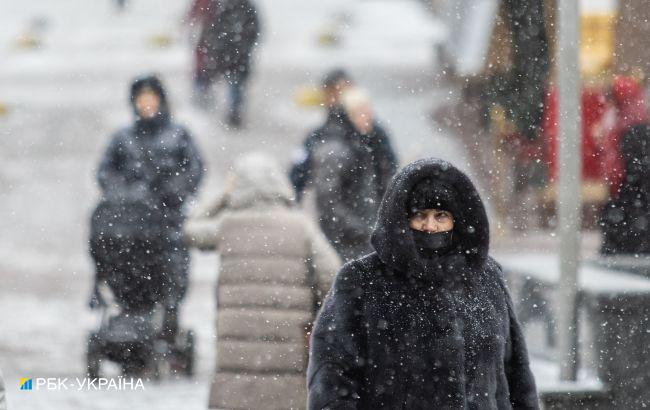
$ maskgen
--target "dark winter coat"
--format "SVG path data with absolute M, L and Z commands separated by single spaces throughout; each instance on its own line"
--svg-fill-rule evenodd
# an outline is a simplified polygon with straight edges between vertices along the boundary
M 258 39 L 260 30 L 257 12 L 251 1 L 247 0 L 212 0 L 203 12 L 201 33 L 197 48 L 199 63 L 199 69 L 209 78 L 214 78 L 221 75 L 232 75 L 238 78 L 243 78 L 248 75 L 250 67 L 252 50 Z
M 303 194 L 312 180 L 311 171 L 313 160 L 313 154 L 316 147 L 329 139 L 330 135 L 340 132 L 350 132 L 349 128 L 346 124 L 348 121 L 345 113 L 341 107 L 334 107 L 328 111 L 326 119 L 324 124 L 310 132 L 304 141 L 299 160 L 294 163 L 290 170 L 290 179 L 294 188 L 296 201 L 300 202 Z M 391 162 L 397 163 L 394 152 L 390 144 L 390 140 L 388 137 L 378 138 L 376 142 L 382 145 L 380 148 L 386 152 L 388 156 L 392 157 Z
M 602 254 L 650 254 L 650 125 L 636 125 L 624 134 L 621 141 L 620 151 L 624 166 L 624 173 L 625 177 L 618 190 L 618 196 L 609 200 L 604 209 L 602 225 L 603 229 L 603 244 L 601 250 Z
M 390 144 L 388 134 L 376 123 L 369 135 L 362 135 L 355 131 L 346 114 L 339 114 L 342 120 L 329 123 L 321 134 L 325 137 L 314 145 L 312 157 L 311 176 L 315 192 L 317 210 L 322 230 L 344 260 L 351 260 L 370 251 L 369 241 L 377 210 L 390 179 L 397 169 L 397 158 Z
M 308 379 L 309 409 L 538 409 L 535 384 L 529 366 L 525 342 L 498 264 L 488 256 L 489 230 L 485 209 L 475 188 L 466 176 L 448 163 L 437 160 L 421 160 L 410 165 L 395 176 L 382 203 L 372 241 L 375 252 L 345 265 L 339 273 L 319 315 L 312 335 Z M 457 246 L 455 250 L 435 260 L 422 259 L 416 249 L 407 219 L 407 198 L 412 187 L 424 177 L 436 179 L 452 187 L 460 201 L 452 212 L 455 220 L 454 231 Z
M 99 166 L 97 178 L 101 189 L 101 199 L 92 216 L 91 227 L 91 251 L 97 262 L 98 274 L 100 278 L 109 276 L 120 263 L 114 255 L 125 255 L 127 250 L 147 246 L 155 251 L 156 257 L 148 257 L 146 249 L 141 252 L 133 252 L 131 257 L 136 254 L 147 260 L 133 261 L 128 265 L 139 267 L 151 266 L 153 260 L 159 260 L 172 277 L 186 277 L 188 261 L 187 249 L 183 245 L 181 237 L 181 227 L 185 218 L 183 206 L 190 195 L 196 192 L 203 173 L 201 158 L 187 129 L 171 122 L 165 93 L 159 80 L 154 77 L 146 77 L 133 82 L 131 102 L 143 87 L 152 88 L 161 98 L 160 114 L 153 119 L 145 120 L 138 118 L 134 125 L 117 132 L 112 138 Z
M 331 133 L 336 132 L 340 132 L 345 129 L 342 125 L 342 108 L 338 107 L 328 110 L 326 119 L 323 125 L 311 131 L 305 139 L 301 148 L 301 153 L 297 161 L 292 164 L 290 171 L 289 177 L 294 189 L 296 202 L 300 202 L 303 194 L 308 184 L 311 180 L 311 169 L 313 161 L 313 151 L 318 144 L 326 141 Z

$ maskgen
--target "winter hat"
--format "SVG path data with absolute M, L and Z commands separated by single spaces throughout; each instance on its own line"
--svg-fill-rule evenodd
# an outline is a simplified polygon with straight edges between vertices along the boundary
M 134 102 L 136 98 L 144 89 L 148 89 L 152 91 L 158 95 L 163 101 L 166 100 L 166 94 L 162 82 L 156 75 L 152 74 L 148 74 L 135 78 L 131 86 L 130 98 L 132 103 Z
M 153 134 L 166 125 L 170 121 L 171 116 L 165 90 L 161 80 L 155 74 L 148 74 L 136 78 L 131 85 L 130 94 L 130 99 L 133 111 L 136 117 L 136 133 L 139 135 Z M 157 115 L 152 118 L 141 118 L 136 107 L 135 101 L 139 94 L 145 90 L 150 90 L 159 96 L 160 102 Z
M 416 211 L 423 209 L 436 209 L 448 211 L 453 214 L 459 207 L 459 202 L 455 190 L 447 184 L 439 180 L 431 178 L 424 178 L 415 184 L 409 194 L 407 205 L 407 211 L 410 216 Z
M 351 82 L 351 78 L 347 72 L 341 68 L 337 68 L 330 71 L 325 75 L 322 81 L 322 87 L 327 88 L 331 87 L 335 85 L 340 81 L 345 80 L 343 81 Z
M 237 160 L 234 166 L 234 184 L 229 195 L 229 205 L 235 209 L 245 208 L 254 204 L 265 203 L 282 203 L 289 206 L 293 200 L 293 191 L 284 171 L 275 158 L 264 152 L 251 152 L 245 154 Z

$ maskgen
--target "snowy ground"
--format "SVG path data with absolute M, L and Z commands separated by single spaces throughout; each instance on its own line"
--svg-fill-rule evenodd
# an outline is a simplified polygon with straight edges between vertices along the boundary
M 85 334 L 96 326 L 99 319 L 85 308 L 92 273 L 86 249 L 88 216 L 98 196 L 94 180 L 95 166 L 112 130 L 130 120 L 126 87 L 134 75 L 152 70 L 162 74 L 168 86 L 177 119 L 187 124 L 194 133 L 208 165 L 209 175 L 203 186 L 202 201 L 219 191 L 225 173 L 238 153 L 260 149 L 272 152 L 285 164 L 293 148 L 322 117 L 318 110 L 302 108 L 293 103 L 295 90 L 301 85 L 317 83 L 325 69 L 344 64 L 375 99 L 377 113 L 392 133 L 403 162 L 429 155 L 444 157 L 471 171 L 470 162 L 458 143 L 435 128 L 427 118 L 436 102 L 446 99 L 446 91 L 432 86 L 434 44 L 444 33 L 444 28 L 416 0 L 311 0 L 259 0 L 264 30 L 250 97 L 249 124 L 240 132 L 227 132 L 220 122 L 223 111 L 210 115 L 194 110 L 189 103 L 191 55 L 188 32 L 179 23 L 188 2 L 168 0 L 133 0 L 125 13 L 115 12 L 110 1 L 64 0 L 39 2 L 0 0 L 0 148 L 0 365 L 7 381 L 11 409 L 200 409 L 205 407 L 213 360 L 215 256 L 195 254 L 191 285 L 182 320 L 199 334 L 198 374 L 194 380 L 146 385 L 145 392 L 19 392 L 19 377 L 76 377 L 82 375 Z M 337 32 L 342 42 L 336 47 L 322 47 L 316 40 L 323 32 Z M 21 48 L 18 42 L 40 37 L 41 45 L 38 49 Z M 158 43 L 167 37 L 172 41 L 165 47 Z

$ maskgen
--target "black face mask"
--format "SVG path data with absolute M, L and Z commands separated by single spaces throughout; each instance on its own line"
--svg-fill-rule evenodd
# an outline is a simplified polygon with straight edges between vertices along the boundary
M 453 247 L 453 230 L 443 232 L 431 233 L 411 229 L 416 248 L 420 255 L 425 258 L 430 258 L 447 254 Z

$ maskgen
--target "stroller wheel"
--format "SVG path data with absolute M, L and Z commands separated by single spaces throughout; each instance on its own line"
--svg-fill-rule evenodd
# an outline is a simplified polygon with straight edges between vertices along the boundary
M 195 338 L 192 331 L 183 331 L 178 334 L 170 356 L 170 362 L 171 370 L 174 375 L 190 377 L 194 375 L 194 362 Z
M 169 360 L 171 355 L 171 350 L 170 352 L 169 346 L 166 341 L 162 340 L 157 340 L 154 344 L 154 352 L 151 358 L 151 367 L 153 371 L 153 378 L 156 380 L 161 380 L 166 378 L 171 374 L 171 369 Z
M 101 361 L 102 357 L 101 344 L 99 339 L 97 333 L 93 332 L 89 336 L 87 344 L 87 354 L 86 358 L 87 362 L 87 369 L 86 373 L 88 378 L 98 378 L 100 373 Z
M 134 344 L 123 350 L 122 355 L 120 359 L 121 363 L 123 376 L 141 377 L 147 369 L 147 365 L 152 355 L 150 349 L 140 344 Z

